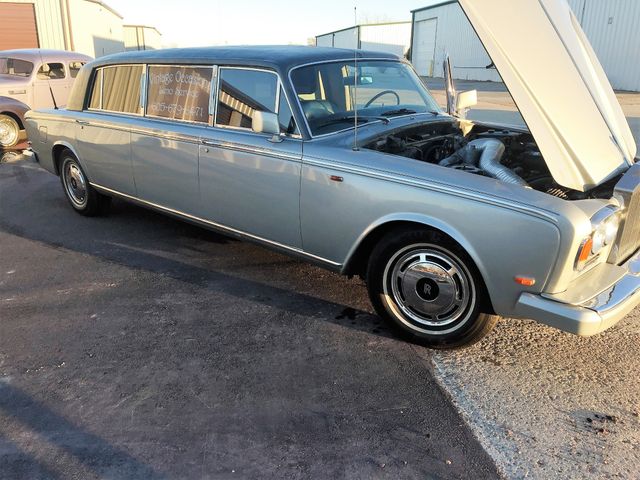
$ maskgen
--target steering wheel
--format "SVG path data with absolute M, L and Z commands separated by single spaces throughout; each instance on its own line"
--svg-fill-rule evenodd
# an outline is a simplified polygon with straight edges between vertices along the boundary
M 391 90 L 385 90 L 381 92 L 380 92 L 373 97 L 365 104 L 364 108 L 365 108 L 369 107 L 372 103 L 381 97 L 387 94 L 391 94 L 395 96 L 397 103 L 397 105 L 400 105 L 401 101 L 399 96 L 395 91 Z

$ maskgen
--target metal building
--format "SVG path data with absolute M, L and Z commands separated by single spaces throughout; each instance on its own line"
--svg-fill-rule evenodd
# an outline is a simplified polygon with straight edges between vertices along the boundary
M 410 46 L 411 30 L 412 26 L 411 22 L 391 22 L 389 23 L 367 24 L 359 25 L 316 36 L 316 46 L 370 50 L 392 53 L 403 57 L 407 52 Z
M 96 57 L 125 50 L 123 19 L 121 15 L 101 0 L 0 0 L 0 50 L 19 48 L 42 48 L 74 51 Z
M 154 27 L 143 25 L 124 25 L 124 45 L 126 51 L 137 50 L 153 50 L 161 48 L 161 33 Z
M 495 69 L 486 67 L 492 64 L 490 59 L 457 1 L 451 0 L 413 11 L 411 59 L 418 73 L 424 76 L 443 77 L 442 65 L 446 54 L 450 54 L 455 78 L 460 79 L 487 81 L 501 81 Z M 582 27 L 593 46 L 614 88 L 622 90 L 640 91 L 640 35 L 637 30 L 640 23 L 640 0 L 568 0 Z M 531 39 L 534 46 L 535 39 Z

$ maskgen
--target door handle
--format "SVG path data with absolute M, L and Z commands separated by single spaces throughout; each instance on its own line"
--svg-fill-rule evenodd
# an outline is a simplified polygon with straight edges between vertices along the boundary
M 89 126 L 90 124 L 89 122 L 81 120 L 76 119 L 75 122 L 80 125 L 85 126 Z
M 201 140 L 201 143 L 204 145 L 214 147 L 220 145 L 216 142 L 207 140 Z

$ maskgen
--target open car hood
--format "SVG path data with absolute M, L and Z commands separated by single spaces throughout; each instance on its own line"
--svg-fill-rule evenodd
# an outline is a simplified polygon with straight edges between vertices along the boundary
M 626 118 L 603 69 L 574 14 L 565 0 L 458 0 L 496 66 L 536 141 L 556 182 L 568 188 L 584 191 L 609 179 L 632 164 L 637 153 L 637 148 Z

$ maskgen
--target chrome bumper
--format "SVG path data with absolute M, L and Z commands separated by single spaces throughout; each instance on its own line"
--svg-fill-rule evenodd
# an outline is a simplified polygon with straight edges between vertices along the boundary
M 564 303 L 556 298 L 527 293 L 523 293 L 520 297 L 516 307 L 519 316 L 532 319 L 567 332 L 583 336 L 591 336 L 602 332 L 615 325 L 634 309 L 640 302 L 640 251 L 621 267 L 611 266 L 611 268 L 624 268 L 624 273 L 611 285 L 592 297 L 577 304 Z M 574 288 L 580 288 L 579 282 Z

